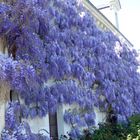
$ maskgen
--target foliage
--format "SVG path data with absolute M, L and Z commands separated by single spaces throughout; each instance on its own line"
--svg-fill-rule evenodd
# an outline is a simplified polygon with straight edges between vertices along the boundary
M 133 138 L 137 136 L 138 134 L 139 128 L 140 130 L 140 114 L 136 114 L 136 115 L 131 116 L 129 119 L 128 132 Z
M 137 115 L 132 115 L 129 119 L 129 121 L 131 125 L 131 127 L 136 126 L 134 127 L 140 128 L 140 114 L 135 114 Z
M 9 56 L 8 59 L 0 55 L 0 80 L 5 81 L 10 85 L 11 89 L 17 92 L 24 102 L 26 104 L 20 104 L 22 117 L 29 117 L 33 118 L 37 116 L 43 117 L 49 112 L 55 112 L 59 104 L 66 104 L 70 105 L 76 103 L 81 110 L 74 114 L 74 119 L 78 119 L 78 121 L 74 123 L 74 131 L 71 133 L 74 137 L 79 135 L 79 127 L 81 122 L 85 122 L 82 124 L 86 127 L 93 125 L 95 117 L 94 108 L 95 107 L 107 112 L 110 105 L 117 116 L 119 121 L 125 120 L 135 112 L 140 112 L 140 93 L 140 77 L 137 71 L 138 63 L 136 59 L 137 54 L 133 48 L 129 48 L 126 44 L 122 44 L 120 40 L 110 31 L 103 31 L 96 26 L 94 19 L 90 13 L 80 4 L 78 4 L 76 0 L 71 1 L 67 0 L 8 0 L 4 0 L 4 2 L 0 2 L 0 37 L 5 38 L 7 43 Z M 9 125 L 5 128 L 12 127 L 14 130 L 14 119 L 7 119 Z M 67 122 L 72 119 L 71 115 L 66 114 Z
M 84 132 L 86 132 L 84 137 L 80 140 L 126 140 L 126 137 L 128 133 L 127 132 L 127 125 L 125 124 L 118 124 L 114 125 L 106 123 L 102 124 L 100 124 L 98 129 L 96 128 L 93 133 L 89 133 L 87 129 L 87 131 Z
M 79 140 L 132 140 L 133 138 L 137 138 L 134 140 L 139 140 L 140 136 L 140 131 L 139 127 L 140 121 L 140 115 L 138 114 L 136 114 L 134 115 L 129 118 L 129 122 L 123 122 L 115 124 L 109 123 L 103 123 L 99 124 L 99 128 L 95 128 L 86 130 L 84 130 L 84 135 L 81 139 L 80 137 Z

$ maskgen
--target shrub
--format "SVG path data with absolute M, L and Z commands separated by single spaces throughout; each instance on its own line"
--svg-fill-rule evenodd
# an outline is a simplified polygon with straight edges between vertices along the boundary
M 99 124 L 99 129 L 95 128 L 97 129 L 94 129 L 94 133 L 92 134 L 86 133 L 84 137 L 83 136 L 82 140 L 125 140 L 125 139 L 127 135 L 127 125 L 125 124 L 115 124 L 113 125 L 109 123 L 102 123 L 104 124 Z
M 84 130 L 84 135 L 81 140 L 131 140 L 135 138 L 135 140 L 139 140 L 140 138 L 140 114 L 138 114 L 131 116 L 128 120 L 128 122 L 123 122 L 114 124 L 110 123 L 103 123 L 99 124 L 99 128 L 98 129 L 96 128 L 93 129 L 93 132 L 90 131 L 92 130 Z

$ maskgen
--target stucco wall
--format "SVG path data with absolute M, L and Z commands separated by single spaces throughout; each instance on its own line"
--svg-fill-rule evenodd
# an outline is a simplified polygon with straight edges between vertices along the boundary
M 57 122 L 58 132 L 58 136 L 60 139 L 61 135 L 67 135 L 68 137 L 68 132 L 72 131 L 71 130 L 71 126 L 65 123 L 63 117 L 64 114 L 66 110 L 75 108 L 77 106 L 75 105 L 70 105 L 72 106 L 66 105 L 62 104 L 64 105 L 59 105 L 57 112 Z M 44 129 L 48 131 L 50 134 L 49 123 L 49 117 L 47 114 L 46 117 L 41 118 L 37 117 L 33 119 L 26 119 L 28 120 L 22 119 L 22 121 L 27 121 L 29 124 L 32 131 L 32 132 L 37 133 L 41 130 Z M 95 110 L 96 117 L 95 122 L 95 126 L 98 127 L 98 123 L 101 122 L 105 122 L 106 117 L 106 113 L 104 112 L 99 111 L 96 107 Z M 45 135 L 49 136 L 50 135 L 45 132 L 45 131 L 41 131 L 42 134 L 44 132 Z
M 60 105 L 58 108 L 57 115 L 57 119 L 58 131 L 58 135 L 60 139 L 61 135 L 67 135 L 68 131 L 69 133 L 71 129 L 70 125 L 66 124 L 64 121 L 63 116 L 65 112 L 65 110 L 67 110 L 71 108 L 71 109 L 74 108 L 74 104 L 73 106 L 65 105 Z
M 49 118 L 47 114 L 45 117 L 41 118 L 37 117 L 33 119 L 26 119 L 28 120 L 22 119 L 22 121 L 24 121 L 28 122 L 33 133 L 40 133 L 45 135 L 46 136 L 47 134 L 48 138 L 50 136 L 49 133 L 50 132 L 49 127 Z M 44 131 L 45 130 L 47 131 Z
M 5 125 L 5 118 L 4 120 L 5 116 L 5 103 L 0 103 L 0 132 L 1 132 Z M 0 137 L 1 137 L 1 136 L 0 135 Z
M 71 128 L 71 126 L 65 123 L 63 117 L 64 114 L 66 110 L 75 108 L 77 106 L 75 105 L 70 105 L 72 106 L 66 105 L 62 104 L 64 105 L 60 105 L 58 108 L 57 115 L 57 119 L 58 125 L 57 123 L 58 127 L 58 135 L 60 139 L 61 135 L 67 135 L 68 137 L 68 132 L 70 132 Z M 94 108 L 96 116 L 95 122 L 95 126 L 98 127 L 98 124 L 101 122 L 105 122 L 106 120 L 106 114 L 105 112 L 101 112 L 99 109 L 95 108 Z
M 98 124 L 102 122 L 105 122 L 106 120 L 106 113 L 105 112 L 101 112 L 98 108 L 94 108 L 96 116 L 95 122 L 95 126 L 98 127 Z
M 73 106 L 64 105 L 60 105 L 58 108 L 57 113 L 58 132 L 59 138 L 62 135 L 67 135 L 67 134 L 71 129 L 71 127 L 67 124 L 64 122 L 63 117 L 63 116 L 65 112 L 65 110 L 68 110 L 69 108 L 73 108 Z M 48 131 L 49 132 L 50 132 L 49 127 L 49 118 L 47 114 L 45 117 L 41 118 L 37 117 L 33 119 L 26 119 L 28 120 L 22 119 L 22 121 L 27 121 L 29 124 L 31 128 L 32 132 L 37 133 L 42 129 L 44 129 Z M 7 96 L 10 92 L 10 91 L 5 85 L 1 85 L 0 91 L 0 95 L 4 96 L 4 100 L 0 100 L 0 133 L 3 128 L 5 124 L 5 107 L 6 109 L 5 93 Z M 101 122 L 105 121 L 106 114 L 104 112 L 100 112 L 97 108 L 95 108 L 95 112 L 96 116 L 95 125 L 98 126 L 98 123 Z M 4 53 L 5 51 L 3 47 L 3 42 L 0 38 L 0 52 Z M 49 86 L 53 85 L 54 80 L 51 80 L 45 85 Z M 47 134 L 49 136 L 45 131 L 41 131 L 42 134 L 44 132 L 45 136 Z M 8 90 L 5 90 L 6 89 Z
M 5 112 L 7 100 L 9 100 L 9 96 L 10 90 L 8 86 L 7 87 L 7 83 L 6 85 L 3 81 L 3 83 L 0 83 L 0 132 L 1 132 L 5 125 Z
M 0 132 L 1 132 L 5 125 L 5 112 L 7 100 L 9 100 L 9 96 L 10 90 L 9 86 L 3 81 L 0 81 Z M 4 46 L 4 42 L 0 37 L 0 53 L 5 53 L 6 56 L 7 54 L 7 50 L 5 50 Z M 0 136 L 1 138 L 1 134 Z

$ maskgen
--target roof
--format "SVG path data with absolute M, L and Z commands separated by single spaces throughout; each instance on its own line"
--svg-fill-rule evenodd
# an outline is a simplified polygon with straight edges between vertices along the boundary
M 130 46 L 132 47 L 133 45 L 125 36 L 124 34 L 120 32 L 120 30 L 115 27 L 111 22 L 111 21 L 108 20 L 98 9 L 94 6 L 92 2 L 89 1 L 91 0 L 84 0 L 82 1 L 84 5 L 87 9 L 88 10 L 91 12 L 94 17 L 100 21 L 109 29 L 116 35 Z M 120 4 L 119 0 L 117 0 L 119 2 Z

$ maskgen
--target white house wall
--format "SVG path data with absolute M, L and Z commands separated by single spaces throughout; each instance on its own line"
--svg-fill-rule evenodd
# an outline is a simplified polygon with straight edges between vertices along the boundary
M 5 123 L 5 102 L 1 101 L 0 102 L 0 133 L 4 127 Z M 0 41 L 0 53 L 3 53 L 3 44 L 1 38 Z M 0 95 L 1 95 L 3 91 L 0 89 Z
M 2 131 L 5 125 L 5 103 L 0 103 L 0 133 Z M 0 137 L 1 137 L 1 136 L 0 135 Z
M 59 105 L 57 112 L 57 121 L 58 135 L 59 139 L 62 135 L 67 135 L 68 137 L 68 132 L 72 131 L 71 130 L 71 126 L 66 123 L 65 122 L 63 118 L 64 114 L 66 110 L 72 109 L 76 107 L 76 105 L 71 105 L 71 106 L 63 104 L 64 105 Z M 27 120 L 23 119 L 22 121 L 24 121 L 28 122 L 33 133 L 38 133 L 39 131 L 45 135 L 50 136 L 49 133 L 50 135 L 49 122 L 49 117 L 47 114 L 46 117 L 41 118 L 37 117 L 33 119 L 25 119 Z M 98 127 L 98 123 L 103 122 L 105 122 L 106 118 L 106 113 L 104 112 L 99 111 L 96 107 L 95 110 L 96 117 L 95 122 L 95 126 Z M 48 133 L 47 133 L 43 130 L 47 130 Z M 40 131 L 41 130 L 43 131 Z
M 10 90 L 6 83 L 5 82 L 1 82 L 3 83 L 0 83 L 0 133 L 2 131 L 5 125 L 5 113 L 6 105 L 6 101 L 9 97 Z M 0 39 L 0 53 L 4 53 L 4 44 L 2 39 Z M 1 140 L 1 136 L 0 134 L 0 138 Z
M 75 106 L 76 105 L 71 106 L 67 105 L 62 104 L 64 105 L 60 105 L 58 108 L 57 113 L 57 119 L 58 133 L 59 139 L 61 136 L 62 135 L 68 135 L 68 132 L 72 131 L 71 130 L 71 126 L 65 123 L 64 119 L 63 118 L 65 111 L 69 109 L 73 109 Z
M 7 101 L 9 97 L 10 90 L 7 85 L 7 83 L 6 85 L 3 81 L 3 83 L 0 83 L 0 133 L 2 131 L 5 125 L 5 113 Z M 1 138 L 1 134 L 0 136 Z
M 44 135 L 49 137 L 50 136 L 49 123 L 49 117 L 47 114 L 45 117 L 41 118 L 37 117 L 33 119 L 22 119 L 22 121 L 24 121 L 28 122 L 28 123 L 30 126 L 32 132 L 36 134 L 38 133 L 43 134 L 44 134 Z
M 61 136 L 62 135 L 67 135 L 68 137 L 68 132 L 72 131 L 71 130 L 71 126 L 65 123 L 63 117 L 66 110 L 72 109 L 76 107 L 76 105 L 71 105 L 71 106 L 63 104 L 64 105 L 61 105 L 58 107 L 57 116 L 58 133 L 59 139 Z M 96 116 L 95 122 L 95 126 L 98 127 L 98 124 L 102 122 L 105 122 L 106 120 L 106 113 L 104 112 L 99 111 L 99 110 L 100 109 L 94 108 Z
M 33 133 L 39 133 L 37 132 L 43 133 L 48 136 L 49 136 L 50 131 L 49 126 L 49 117 L 47 114 L 45 117 L 41 118 L 37 117 L 33 119 L 22 119 L 22 121 L 24 121 L 28 122 Z M 62 135 L 67 135 L 69 131 L 70 133 L 71 127 L 69 125 L 64 122 L 63 116 L 66 110 L 71 109 L 72 109 L 77 106 L 75 105 L 70 105 L 72 106 L 66 105 L 61 105 L 58 107 L 57 114 L 58 136 L 60 137 Z M 5 96 L 4 97 L 4 99 L 0 101 L 0 132 L 1 132 L 5 125 L 5 113 L 6 105 Z M 95 125 L 96 123 L 96 127 L 100 121 L 101 122 L 105 120 L 105 113 L 100 112 L 98 109 L 95 109 L 96 116 Z M 1 95 L 5 95 L 9 96 L 10 90 L 7 86 L 3 84 L 0 88 L 0 95 Z M 1 39 L 0 41 L 0 52 L 3 53 L 4 53 L 3 41 Z M 51 78 L 45 85 L 49 86 L 48 87 L 53 85 L 54 83 L 54 82 Z M 21 101 L 20 99 L 21 103 L 23 103 L 22 99 Z M 45 130 L 49 133 L 47 133 L 43 130 Z M 0 99 L 2 99 L 2 97 L 0 96 L 1 97 Z M 8 90 L 5 90 L 6 89 Z
M 108 115 L 104 112 L 101 112 L 98 108 L 94 108 L 96 117 L 95 122 L 95 126 L 98 127 L 98 124 L 102 122 L 105 122 L 106 120 L 106 115 Z
M 27 121 L 29 124 L 31 128 L 32 132 L 36 133 L 40 132 L 39 131 L 42 133 L 44 132 L 45 136 L 47 134 L 49 137 L 49 133 L 48 135 L 44 130 L 40 131 L 42 129 L 48 130 L 47 131 L 50 132 L 49 127 L 49 117 L 47 114 L 45 117 L 41 118 L 37 117 L 33 119 L 22 119 L 22 121 Z M 71 127 L 67 124 L 64 121 L 63 116 L 65 112 L 65 110 L 68 110 L 69 108 L 73 108 L 72 106 L 64 105 L 60 105 L 58 108 L 57 112 L 57 116 L 58 134 L 59 138 L 62 135 L 67 135 L 67 134 L 71 129 Z M 90 11 L 97 20 L 98 21 L 100 21 L 104 27 L 109 29 L 115 33 L 118 37 L 125 39 L 125 38 L 122 37 L 122 33 L 121 35 L 120 32 L 116 31 L 116 28 L 109 23 L 99 12 L 90 5 L 89 4 L 86 0 L 83 0 L 83 3 L 86 8 Z M 4 127 L 5 123 L 5 112 L 6 102 L 2 100 L 0 100 L 0 133 Z M 95 110 L 96 117 L 95 121 L 95 124 L 98 128 L 98 123 L 100 122 L 104 122 L 106 118 L 106 113 L 104 112 L 99 111 L 96 107 Z M 0 94 L 1 96 L 4 92 L 5 93 L 5 89 L 7 89 L 7 90 L 6 93 L 11 92 L 7 88 L 7 87 L 2 86 L 5 88 L 0 88 Z M 3 42 L 0 38 L 0 52 L 2 52 L 3 54 L 4 48 Z M 49 86 L 53 85 L 53 79 L 47 83 L 43 86 Z M 127 42 L 128 44 L 130 43 L 128 42 Z

